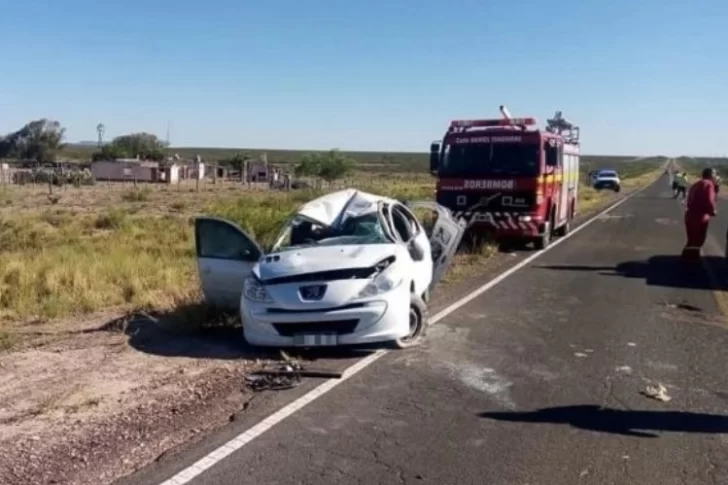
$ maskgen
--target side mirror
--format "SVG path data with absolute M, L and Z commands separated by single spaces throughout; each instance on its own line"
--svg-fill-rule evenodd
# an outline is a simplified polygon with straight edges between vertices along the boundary
M 436 175 L 438 171 L 439 164 L 440 148 L 440 143 L 432 143 L 430 147 L 430 172 L 432 175 Z
M 421 245 L 414 239 L 412 239 L 407 247 L 410 255 L 413 261 L 422 261 L 425 256 L 425 252 Z

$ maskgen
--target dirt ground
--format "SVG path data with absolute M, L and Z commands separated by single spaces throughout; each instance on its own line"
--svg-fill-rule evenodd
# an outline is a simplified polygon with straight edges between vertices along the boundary
M 0 484 L 75 484 L 102 485 L 129 473 L 171 448 L 226 422 L 231 414 L 243 408 L 250 395 L 244 387 L 244 376 L 269 362 L 269 356 L 254 356 L 240 344 L 239 329 L 229 327 L 194 336 L 170 329 L 154 317 L 143 315 L 128 318 L 117 315 L 105 315 L 83 321 L 65 322 L 37 326 L 16 351 L 0 355 Z

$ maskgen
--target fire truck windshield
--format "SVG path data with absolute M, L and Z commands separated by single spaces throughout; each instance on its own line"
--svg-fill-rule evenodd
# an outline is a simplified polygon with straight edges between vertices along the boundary
M 486 143 L 484 144 L 467 144 L 445 145 L 441 164 L 439 170 L 439 175 L 443 177 L 452 176 L 479 176 L 495 174 L 501 175 L 532 176 L 539 175 L 539 144 L 511 143 Z

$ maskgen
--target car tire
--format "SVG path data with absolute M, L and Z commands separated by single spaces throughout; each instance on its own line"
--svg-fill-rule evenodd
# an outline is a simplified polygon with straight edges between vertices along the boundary
M 411 298 L 409 311 L 410 327 L 410 332 L 407 336 L 397 339 L 393 342 L 395 347 L 399 349 L 406 349 L 419 345 L 425 337 L 429 323 L 429 318 L 427 306 L 421 297 L 411 293 Z
M 616 186 L 614 189 L 615 192 L 620 192 L 621 188 L 620 186 Z

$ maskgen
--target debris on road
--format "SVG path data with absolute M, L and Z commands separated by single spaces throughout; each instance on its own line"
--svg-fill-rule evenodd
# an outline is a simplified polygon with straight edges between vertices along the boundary
M 584 358 L 588 357 L 588 354 L 581 352 L 576 352 L 575 351 L 574 356 L 580 358 Z
M 245 381 L 248 388 L 255 392 L 259 392 L 267 390 L 288 390 L 297 387 L 301 382 L 301 377 L 297 375 L 290 375 L 280 376 L 261 374 L 251 374 L 245 377 Z
M 278 370 L 262 370 L 253 374 L 256 375 L 283 376 L 294 376 L 314 378 L 339 379 L 343 376 L 342 372 L 329 371 L 325 370 L 288 369 L 280 369 Z
M 643 392 L 642 390 L 642 394 L 653 399 L 658 400 L 664 402 L 668 402 L 672 399 L 667 393 L 667 389 L 663 385 L 658 383 L 656 386 L 647 386 Z
M 699 307 L 686 303 L 666 303 L 665 307 L 673 309 L 677 309 L 686 311 L 690 312 L 701 313 L 704 311 Z
M 291 389 L 297 386 L 301 383 L 301 379 L 305 377 L 313 378 L 338 379 L 343 376 L 342 372 L 324 370 L 306 369 L 296 360 L 291 358 L 281 350 L 281 352 L 284 362 L 272 369 L 260 369 L 246 376 L 245 380 L 248 387 L 252 390 L 256 392 L 267 390 L 286 390 Z
M 627 346 L 632 347 L 636 347 L 637 345 L 637 344 L 633 342 L 629 342 L 628 341 Z
M 616 372 L 628 374 L 631 374 L 632 372 L 632 368 L 629 366 L 625 366 L 619 366 L 615 368 Z

